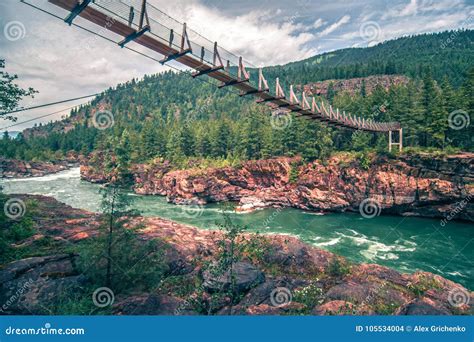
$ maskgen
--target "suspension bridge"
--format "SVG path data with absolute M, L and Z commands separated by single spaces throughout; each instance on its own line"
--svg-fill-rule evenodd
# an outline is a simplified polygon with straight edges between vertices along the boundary
M 264 76 L 262 68 L 257 68 L 246 61 L 240 56 L 235 55 L 191 29 L 187 25 L 172 18 L 145 0 L 47 0 L 22 0 L 20 1 L 63 20 L 66 24 L 82 27 L 84 21 L 95 25 L 86 31 L 103 36 L 107 32 L 113 35 L 105 38 L 116 43 L 120 47 L 136 46 L 140 48 L 144 48 L 161 57 L 150 57 L 163 64 L 178 63 L 189 69 L 193 78 L 208 77 L 218 81 L 218 88 L 233 87 L 239 90 L 239 96 L 255 96 L 257 103 L 266 104 L 275 109 L 280 109 L 286 112 L 293 112 L 296 116 L 323 122 L 330 126 L 370 132 L 389 132 L 389 151 L 396 145 L 402 151 L 403 131 L 399 122 L 378 122 L 338 110 L 323 102 L 317 103 L 314 97 L 309 97 L 303 90 L 299 99 L 292 84 L 287 90 L 276 77 L 274 91 L 270 90 L 269 84 Z M 252 70 L 258 70 L 258 77 L 249 77 Z M 398 136 L 398 143 L 393 140 L 393 132 Z

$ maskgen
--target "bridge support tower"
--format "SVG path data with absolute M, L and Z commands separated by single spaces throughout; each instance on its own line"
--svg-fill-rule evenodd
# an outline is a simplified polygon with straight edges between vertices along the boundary
M 399 152 L 401 152 L 403 147 L 403 129 L 402 128 L 398 129 L 398 142 L 393 142 L 393 139 L 392 132 L 395 132 L 391 130 L 389 132 L 389 152 L 393 151 L 392 150 L 392 146 L 397 145 L 398 145 L 399 149 Z

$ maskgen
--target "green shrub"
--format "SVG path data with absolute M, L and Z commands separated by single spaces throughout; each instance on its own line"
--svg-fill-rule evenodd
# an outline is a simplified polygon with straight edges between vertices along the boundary
M 0 194 L 0 265 L 17 259 L 17 257 L 21 254 L 19 249 L 12 246 L 34 235 L 35 231 L 34 227 L 33 217 L 37 206 L 36 202 L 29 200 L 24 202 L 26 210 L 24 211 L 24 215 L 16 219 L 12 219 L 6 216 L 4 209 L 5 204 L 9 199 L 9 197 L 1 193 Z
M 340 277 L 344 276 L 350 272 L 351 267 L 349 263 L 344 259 L 340 257 L 333 257 L 330 262 L 329 265 L 328 270 L 328 274 L 334 277 Z
M 93 294 L 97 287 L 91 284 L 79 290 L 70 288 L 65 289 L 56 297 L 48 303 L 48 306 L 41 308 L 49 315 L 110 315 L 112 310 L 111 305 L 101 308 L 95 305 L 93 299 Z
M 164 277 L 167 267 L 163 259 L 164 254 L 163 249 L 163 244 L 153 240 L 145 241 L 138 236 L 133 230 L 127 229 L 122 229 L 115 231 L 112 244 L 113 245 L 112 260 L 112 268 L 111 287 L 115 293 L 137 290 L 147 290 L 156 287 Z M 88 239 L 80 244 L 75 251 L 79 254 L 78 265 L 80 269 L 90 280 L 94 284 L 98 286 L 104 286 L 106 282 L 107 255 L 105 251 L 108 237 L 106 234 L 102 234 L 97 237 Z
M 433 289 L 437 289 L 441 288 L 441 284 L 435 279 L 429 276 L 422 274 L 420 274 L 417 280 L 413 282 L 410 282 L 407 287 L 410 291 L 414 293 L 415 296 L 419 297 L 424 295 L 428 290 Z
M 299 176 L 299 166 L 302 164 L 298 162 L 293 162 L 290 164 L 289 181 L 292 185 L 293 184 L 297 183 Z
M 362 168 L 362 169 L 367 170 L 370 168 L 372 160 L 370 153 L 366 151 L 362 152 L 360 152 L 356 154 L 356 157 L 359 162 L 359 163 Z
M 322 303 L 323 301 L 323 290 L 316 284 L 310 284 L 310 285 L 294 291 L 293 300 L 296 302 L 301 303 L 305 305 L 309 308 L 313 308 L 313 307 Z

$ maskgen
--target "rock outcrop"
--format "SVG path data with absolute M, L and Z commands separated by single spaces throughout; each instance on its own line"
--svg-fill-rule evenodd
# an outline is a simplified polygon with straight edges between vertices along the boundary
M 247 262 L 237 262 L 224 272 L 219 272 L 219 268 L 218 265 L 214 265 L 208 269 L 203 273 L 203 278 L 204 282 L 203 285 L 206 290 L 210 292 L 217 291 L 224 291 L 232 290 L 238 293 L 244 292 L 261 283 L 264 282 L 265 278 L 264 274 L 253 265 Z
M 139 228 L 140 241 L 157 240 L 166 244 L 165 260 L 170 271 L 167 276 L 172 278 L 173 287 L 159 286 L 151 292 L 133 292 L 131 288 L 127 293 L 118 295 L 111 309 L 114 314 L 158 315 L 229 314 L 259 315 L 302 314 L 326 315 L 343 314 L 398 314 L 402 315 L 421 314 L 471 314 L 474 293 L 458 284 L 428 272 L 417 272 L 413 274 L 402 274 L 390 268 L 372 264 L 357 264 L 339 269 L 334 262 L 347 263 L 344 259 L 326 251 L 309 246 L 294 237 L 279 235 L 260 236 L 259 240 L 253 240 L 253 250 L 257 249 L 259 257 L 245 257 L 235 265 L 235 279 L 238 286 L 237 302 L 232 303 L 228 296 L 220 297 L 218 301 L 213 300 L 214 292 L 229 286 L 230 278 L 228 274 L 217 276 L 207 272 L 206 266 L 214 262 L 223 233 L 219 231 L 203 230 L 162 219 L 138 217 L 130 224 Z M 63 298 L 67 290 L 79 295 L 88 279 L 76 269 L 76 254 L 59 254 L 46 256 L 36 256 L 12 262 L 0 268 L 0 301 L 3 305 L 0 314 L 49 314 L 48 308 L 53 307 Z M 51 238 L 57 243 L 72 244 L 98 235 L 101 216 L 83 210 L 75 209 L 44 196 L 19 196 L 26 200 L 36 200 L 38 204 L 35 230 L 36 235 Z M 241 242 L 250 241 L 255 235 L 246 234 Z M 84 293 L 84 300 L 92 300 L 89 293 Z M 185 283 L 193 284 L 186 288 Z
M 52 255 L 54 256 L 37 257 L 33 257 L 12 262 L 4 267 L 0 272 L 0 301 L 3 305 L 0 308 L 0 314 L 46 314 L 50 313 L 47 309 L 51 306 L 64 295 L 65 290 L 79 290 L 86 280 L 85 276 L 81 275 L 76 268 L 74 259 L 75 255 Z
M 406 85 L 409 81 L 408 77 L 401 75 L 375 75 L 373 76 L 358 78 L 336 80 L 336 79 L 306 84 L 303 88 L 306 93 L 310 95 L 320 95 L 327 96 L 328 90 L 331 84 L 334 92 L 347 92 L 351 94 L 360 94 L 364 86 L 367 94 L 371 94 L 377 86 L 381 87 L 386 90 L 389 90 L 391 86 L 402 85 Z M 385 105 L 381 104 L 380 108 L 374 108 L 374 110 L 385 111 Z
M 78 157 L 70 154 L 66 159 L 52 162 L 41 162 L 43 161 L 31 162 L 23 161 L 19 160 L 7 159 L 0 157 L 0 178 L 16 178 L 39 177 L 63 171 L 79 164 Z
M 435 158 L 429 155 L 402 155 L 396 159 L 382 156 L 370 160 L 370 166 L 348 155 L 335 156 L 324 162 L 316 161 L 303 164 L 299 158 L 279 158 L 246 162 L 240 167 L 211 168 L 206 170 L 193 169 L 183 170 L 172 170 L 167 162 L 159 162 L 149 165 L 136 165 L 133 169 L 136 193 L 148 195 L 164 195 L 171 202 L 178 204 L 202 204 L 210 202 L 227 201 L 239 202 L 241 210 L 246 211 L 266 207 L 290 207 L 316 211 L 369 211 L 379 213 L 435 217 L 474 221 L 474 206 L 470 201 L 474 195 L 474 153 L 466 153 L 455 155 Z M 81 167 L 82 178 L 94 182 L 103 182 L 107 180 L 99 169 L 86 165 Z

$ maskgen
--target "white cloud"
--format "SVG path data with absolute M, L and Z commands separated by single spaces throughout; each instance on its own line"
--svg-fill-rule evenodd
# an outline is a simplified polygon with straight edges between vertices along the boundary
M 256 2 L 240 0 L 232 3 L 219 0 L 149 0 L 149 2 L 178 20 L 187 22 L 188 26 L 230 51 L 257 65 L 280 64 L 309 57 L 318 53 L 353 46 L 367 46 L 360 36 L 360 26 L 366 21 L 375 21 L 381 29 L 377 42 L 405 35 L 454 29 L 461 27 L 473 28 L 474 8 L 471 0 L 395 0 L 387 3 L 376 1 L 364 2 L 335 0 L 328 2 L 305 1 L 304 10 L 289 1 Z M 7 61 L 7 71 L 18 74 L 20 84 L 24 87 L 32 86 L 41 92 L 35 99 L 26 105 L 35 105 L 101 91 L 108 87 L 135 78 L 165 70 L 160 64 L 109 43 L 30 8 L 16 1 L 0 1 L 0 52 Z M 6 41 L 2 36 L 4 24 L 13 19 L 24 23 L 27 31 L 24 39 L 13 42 Z M 60 109 L 56 107 L 21 113 L 19 121 Z M 333 22 L 328 18 L 341 18 Z M 163 57 L 155 53 L 156 58 Z
M 402 9 L 399 14 L 402 16 L 413 15 L 417 13 L 418 9 L 418 1 L 416 0 L 410 0 L 410 2 L 403 8 Z
M 318 18 L 313 24 L 313 29 L 317 29 L 321 27 L 327 23 L 321 18 Z
M 167 1 L 160 1 L 159 7 L 180 21 L 185 21 L 190 28 L 207 37 L 212 41 L 216 41 L 227 50 L 237 55 L 242 55 L 247 60 L 256 65 L 269 65 L 282 64 L 312 56 L 318 52 L 315 48 L 308 47 L 308 43 L 314 39 L 315 35 L 305 31 L 305 26 L 292 20 L 284 23 L 278 23 L 274 21 L 276 11 L 258 9 L 239 16 L 229 16 L 215 8 L 207 7 L 196 1 L 179 1 L 171 3 Z
M 389 10 L 385 11 L 381 18 L 382 20 L 403 17 L 416 16 L 420 16 L 434 14 L 429 12 L 447 12 L 455 10 L 460 8 L 464 8 L 464 0 L 439 0 L 435 1 L 431 0 L 410 0 L 409 3 L 396 5 L 391 6 Z
M 348 23 L 349 22 L 351 17 L 348 15 L 344 15 L 343 17 L 336 22 L 332 24 L 319 33 L 319 37 L 322 37 L 327 35 L 331 33 L 336 30 L 343 25 Z
M 360 33 L 360 27 L 369 21 L 373 21 L 378 24 L 380 28 L 377 39 L 378 42 L 384 41 L 404 36 L 432 32 L 438 32 L 460 28 L 473 28 L 474 7 L 467 5 L 463 0 L 439 0 L 439 1 L 425 0 L 409 1 L 411 2 L 392 6 L 387 10 L 374 11 L 370 13 L 365 12 L 361 14 L 358 21 L 359 27 L 355 27 L 352 31 L 342 34 L 341 37 L 346 40 L 362 40 Z

